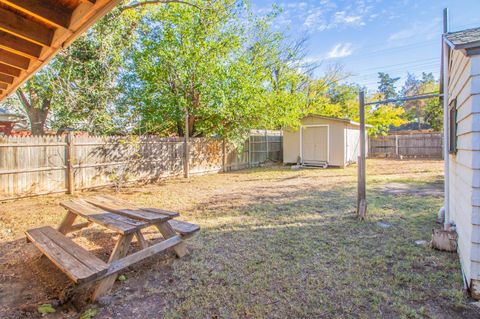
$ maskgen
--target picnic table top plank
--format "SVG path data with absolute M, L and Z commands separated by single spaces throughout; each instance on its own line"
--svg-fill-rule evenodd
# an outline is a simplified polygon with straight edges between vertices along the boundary
M 130 209 L 139 210 L 156 213 L 157 214 L 168 215 L 166 216 L 177 217 L 181 215 L 177 212 L 170 211 L 156 208 L 144 207 L 142 207 L 126 200 L 120 198 L 116 198 L 110 195 L 102 195 L 96 197 L 101 197 L 110 201 L 115 202 L 119 205 L 124 206 Z
M 88 281 L 98 277 L 106 273 L 108 269 L 108 265 L 89 252 L 80 247 L 70 239 L 60 234 L 59 232 L 48 226 L 29 230 L 26 233 L 29 240 L 33 242 L 57 267 L 76 283 L 80 283 Z
M 161 210 L 157 210 L 148 208 L 139 207 L 136 205 L 123 200 L 117 199 L 110 196 L 95 196 L 84 199 L 89 203 L 103 209 L 114 213 L 119 214 L 135 219 L 146 221 L 153 224 L 159 222 L 166 221 L 174 217 L 179 216 L 178 213 Z
M 88 220 L 101 225 L 109 229 L 117 232 L 121 234 L 128 234 L 136 232 L 137 230 L 148 226 L 148 223 L 106 211 L 89 203 L 82 199 L 78 199 L 76 200 L 66 201 L 59 204 L 63 207 L 71 211 Z

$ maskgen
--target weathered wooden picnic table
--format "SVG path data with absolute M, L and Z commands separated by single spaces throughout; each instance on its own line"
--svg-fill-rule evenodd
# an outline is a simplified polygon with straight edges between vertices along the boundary
M 46 256 L 73 281 L 78 284 L 93 282 L 97 283 L 92 298 L 94 300 L 108 292 L 112 287 L 119 271 L 146 258 L 172 247 L 179 258 L 187 254 L 187 250 L 184 239 L 199 230 L 198 225 L 172 219 L 179 216 L 178 213 L 160 209 L 140 207 L 132 203 L 109 196 L 96 196 L 83 199 L 78 199 L 61 202 L 61 206 L 67 209 L 67 213 L 57 230 L 47 226 L 26 231 L 27 239 L 36 245 L 41 251 Z M 65 236 L 67 233 L 87 227 L 92 224 L 98 224 L 118 234 L 118 239 L 107 263 L 100 259 Z M 164 240 L 149 246 L 142 233 L 143 228 L 155 226 L 162 235 Z M 141 249 L 127 256 L 133 237 L 137 239 Z M 88 221 L 73 225 L 78 216 Z

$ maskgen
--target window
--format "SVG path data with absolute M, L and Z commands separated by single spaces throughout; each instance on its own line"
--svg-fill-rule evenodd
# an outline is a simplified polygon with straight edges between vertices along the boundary
M 449 111 L 449 150 L 450 154 L 456 154 L 457 150 L 457 102 L 455 98 L 450 104 Z

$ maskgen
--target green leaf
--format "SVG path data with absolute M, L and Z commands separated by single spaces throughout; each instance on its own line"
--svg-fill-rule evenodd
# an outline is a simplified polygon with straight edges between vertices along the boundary
M 56 311 L 51 304 L 42 304 L 37 308 L 38 312 L 44 315 L 51 313 L 55 313 Z
M 98 313 L 99 312 L 98 309 L 94 308 L 89 308 L 91 309 L 88 309 L 81 314 L 80 319 L 90 319 L 95 317 Z

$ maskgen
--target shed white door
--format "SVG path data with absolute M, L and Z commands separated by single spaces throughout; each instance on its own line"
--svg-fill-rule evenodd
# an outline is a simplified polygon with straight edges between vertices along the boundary
M 315 164 L 317 163 L 328 162 L 328 126 L 314 126 L 310 127 L 302 127 L 302 146 L 303 152 L 302 157 L 304 163 L 310 163 Z

